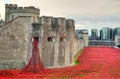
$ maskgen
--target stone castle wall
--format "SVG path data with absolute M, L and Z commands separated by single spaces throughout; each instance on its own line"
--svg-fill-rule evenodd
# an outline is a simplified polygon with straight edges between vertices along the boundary
M 25 67 L 28 63 L 30 59 L 32 52 L 32 42 L 35 36 L 39 38 L 39 46 L 40 56 L 43 63 L 45 67 L 61 67 L 68 66 L 72 64 L 73 64 L 74 58 L 74 57 L 78 51 L 88 44 L 86 38 L 88 38 L 87 35 L 83 36 L 86 39 L 80 39 L 82 40 L 77 39 L 75 35 L 75 21 L 71 19 L 66 19 L 61 17 L 55 18 L 56 17 L 43 16 L 39 18 L 38 19 L 39 13 L 39 9 L 37 9 L 33 7 L 27 7 L 23 8 L 21 7 L 17 7 L 17 5 L 10 4 L 6 4 L 6 15 L 5 20 L 6 18 L 6 24 L 2 27 L 0 29 L 0 45 L 1 43 L 0 50 L 0 69 L 20 68 L 21 68 Z M 36 12 L 31 12 L 34 11 Z
M 83 44 L 85 48 L 86 47 L 90 44 L 87 43 L 89 43 L 89 39 L 88 30 L 84 30 L 86 29 L 82 30 L 76 30 L 75 33 L 76 36 L 78 38 L 76 39 L 83 40 Z M 82 46 L 81 44 L 80 46 Z
M 42 25 L 43 31 L 44 32 L 40 35 L 43 36 L 42 43 L 42 57 L 43 63 L 44 63 L 46 67 L 55 67 L 64 66 L 68 64 L 65 62 L 70 60 L 66 59 L 65 59 L 67 55 L 64 54 L 70 54 L 67 51 L 69 50 L 66 48 L 68 44 L 66 32 L 66 22 L 65 18 L 58 18 L 48 17 L 42 16 L 44 17 L 40 17 L 40 22 Z M 70 58 L 69 56 L 68 58 Z M 49 40 L 50 39 L 52 40 Z
M 51 17 L 41 16 L 43 17 L 40 17 L 41 30 L 39 31 L 41 31 L 39 36 L 41 37 L 41 44 L 39 45 L 43 45 L 39 47 L 42 47 L 41 52 L 42 52 L 41 54 L 42 60 L 45 66 L 48 67 L 58 67 L 67 66 L 73 63 L 74 57 L 75 55 L 79 50 L 80 49 L 84 47 L 82 43 L 82 46 L 80 46 L 81 44 L 80 45 L 80 40 L 77 40 L 74 33 L 75 29 L 73 28 L 75 28 L 75 24 L 74 20 L 70 19 L 60 18 L 62 17 L 57 18 Z
M 25 62 L 29 60 L 30 53 L 31 51 L 31 44 L 30 40 L 31 36 L 30 38 L 31 34 L 30 36 L 31 33 L 30 33 L 32 29 L 31 26 L 33 19 L 32 17 L 20 17 L 16 18 L 17 19 L 11 21 L 2 27 L 0 29 L 0 69 L 4 69 L 17 68 L 21 68 L 25 66 Z M 27 56 L 29 57 L 26 57 Z
M 31 56 L 32 50 L 32 39 L 35 37 L 39 37 L 39 44 L 40 56 L 43 63 L 45 67 L 62 67 L 71 65 L 73 63 L 74 57 L 79 50 L 85 46 L 81 43 L 84 41 L 77 40 L 74 34 L 74 20 L 67 20 L 64 18 L 44 17 L 46 16 L 40 17 L 40 22 L 36 24 L 34 24 L 34 22 L 33 17 L 25 17 L 21 16 L 23 17 L 18 17 L 13 20 L 9 22 L 1 28 L 0 29 L 0 38 L 1 36 L 0 42 L 1 46 L 0 47 L 0 53 L 1 53 L 0 57 L 1 63 L 7 63 L 7 65 L 6 69 L 11 67 L 8 65 L 12 63 L 12 62 L 15 63 L 14 68 L 21 68 L 28 64 L 29 60 Z M 0 69 L 4 69 L 5 66 L 1 65 L 2 68 Z

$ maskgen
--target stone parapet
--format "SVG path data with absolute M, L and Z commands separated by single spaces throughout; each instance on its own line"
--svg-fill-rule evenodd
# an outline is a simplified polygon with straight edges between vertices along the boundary
M 66 22 L 66 26 L 75 26 L 75 21 L 72 19 L 67 19 Z
M 5 4 L 5 7 L 8 8 L 17 8 L 17 4 Z
M 12 10 L 8 13 L 32 13 L 39 14 L 40 10 L 37 8 L 31 6 L 29 7 L 22 7 L 12 8 Z
M 54 18 L 54 20 L 55 20 L 53 24 L 58 25 L 66 25 L 66 19 L 61 17 L 57 17 L 59 18 Z
M 40 24 L 47 24 L 51 25 L 52 23 L 52 19 L 54 19 L 50 16 L 42 16 L 41 18 L 40 16 L 39 22 L 40 20 Z

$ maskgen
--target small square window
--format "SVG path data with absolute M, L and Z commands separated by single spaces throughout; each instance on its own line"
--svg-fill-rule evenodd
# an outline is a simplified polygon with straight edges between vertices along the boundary
M 47 40 L 50 42 L 52 42 L 52 38 L 50 36 Z
M 60 38 L 60 41 L 63 42 L 64 38 Z
M 55 42 L 56 41 L 54 36 L 50 36 L 52 37 L 48 37 L 47 40 L 49 42 Z
M 60 38 L 61 43 L 62 42 L 66 42 L 66 38 Z

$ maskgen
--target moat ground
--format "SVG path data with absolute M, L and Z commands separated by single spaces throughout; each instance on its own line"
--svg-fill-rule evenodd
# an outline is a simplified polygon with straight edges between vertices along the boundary
M 0 79 L 120 79 L 120 49 L 116 49 L 111 47 L 86 47 L 83 51 L 81 55 L 78 58 L 78 62 L 79 60 L 80 64 L 73 66 L 62 68 L 46 69 L 45 68 L 44 72 L 38 73 L 34 74 L 36 73 L 21 73 L 21 70 L 1 70 L 0 73 Z

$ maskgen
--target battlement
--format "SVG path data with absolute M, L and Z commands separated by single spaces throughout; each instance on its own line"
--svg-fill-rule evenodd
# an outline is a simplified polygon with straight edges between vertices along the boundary
M 72 19 L 67 19 L 66 21 L 66 25 L 69 26 L 75 26 L 75 21 Z
M 17 4 L 5 4 L 5 7 L 8 8 L 17 8 Z
M 75 21 L 71 19 L 67 19 L 66 21 L 66 19 L 62 17 L 59 17 L 55 18 L 57 17 L 47 16 L 41 16 L 43 17 L 39 17 L 41 18 L 39 19 L 41 24 L 51 24 L 49 25 L 53 24 L 55 26 L 63 25 L 70 26 L 75 26 Z
M 49 16 L 41 16 L 43 17 L 39 17 L 41 18 L 39 19 L 41 24 L 47 24 L 51 25 L 52 23 L 52 21 L 53 17 Z
M 57 25 L 65 25 L 66 23 L 66 22 L 65 18 L 59 17 L 60 18 L 56 18 L 51 16 L 44 16 L 40 17 L 40 23 L 43 24 L 48 24 L 52 25 L 50 24 Z
M 36 8 L 30 7 L 17 7 L 16 9 L 12 9 L 9 13 L 34 13 L 39 14 L 40 10 Z
M 6 4 L 6 8 L 10 8 L 11 10 L 10 9 L 9 13 L 34 13 L 39 14 L 40 10 L 39 8 L 36 8 L 32 6 L 26 7 L 18 7 L 17 4 Z
M 58 25 L 66 25 L 66 19 L 61 17 L 57 17 L 59 18 L 54 18 L 54 20 L 53 24 Z

